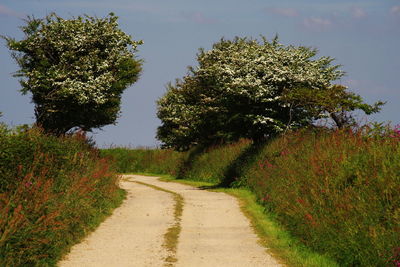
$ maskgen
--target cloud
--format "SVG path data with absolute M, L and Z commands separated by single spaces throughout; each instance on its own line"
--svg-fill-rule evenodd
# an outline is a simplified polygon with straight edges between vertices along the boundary
M 309 30 L 318 31 L 323 31 L 329 29 L 332 25 L 333 24 L 331 20 L 326 18 L 312 17 L 308 18 L 305 18 L 302 23 L 305 28 Z
M 353 18 L 359 19 L 363 18 L 367 16 L 367 14 L 363 8 L 359 7 L 352 7 L 351 10 L 351 14 Z
M 20 18 L 24 17 L 24 15 L 15 11 L 12 10 L 3 5 L 0 5 L 0 16 L 8 16 Z
M 400 6 L 393 6 L 390 10 L 390 14 L 400 16 Z
M 198 12 L 188 13 L 184 12 L 186 13 L 182 13 L 183 18 L 186 20 L 194 22 L 198 24 L 213 24 L 218 23 L 218 20 L 205 16 L 202 12 Z
M 299 16 L 299 12 L 296 9 L 292 8 L 266 8 L 265 10 L 270 13 L 271 13 L 282 16 L 289 17 L 295 17 Z

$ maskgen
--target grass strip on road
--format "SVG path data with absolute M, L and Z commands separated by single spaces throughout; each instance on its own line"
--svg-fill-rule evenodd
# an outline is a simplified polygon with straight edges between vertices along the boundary
M 167 266 L 173 266 L 173 263 L 177 261 L 176 255 L 179 236 L 181 229 L 181 220 L 183 209 L 184 203 L 184 199 L 180 194 L 154 185 L 145 183 L 138 181 L 134 181 L 126 180 L 132 182 L 133 182 L 161 191 L 172 194 L 175 202 L 174 213 L 174 218 L 175 222 L 167 231 L 164 236 L 164 242 L 163 246 L 168 250 L 169 256 L 165 260 Z

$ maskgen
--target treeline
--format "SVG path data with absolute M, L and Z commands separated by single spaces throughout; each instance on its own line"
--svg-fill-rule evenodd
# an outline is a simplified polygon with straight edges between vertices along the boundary
M 265 211 L 276 215 L 277 220 L 288 230 L 302 242 L 316 251 L 334 258 L 342 266 L 397 266 L 400 262 L 400 233 L 399 229 L 400 185 L 400 165 L 398 158 L 400 151 L 400 130 L 381 127 L 363 129 L 356 132 L 348 130 L 300 130 L 275 139 L 263 145 L 243 139 L 236 143 L 202 148 L 198 146 L 187 152 L 178 152 L 171 150 L 149 149 L 128 149 L 118 148 L 101 150 L 103 155 L 113 156 L 121 172 L 147 172 L 172 175 L 181 178 L 211 182 L 221 186 L 242 186 L 250 188 L 257 196 L 260 203 L 265 207 Z
M 85 235 L 96 227 L 117 206 L 121 203 L 125 193 L 117 186 L 118 176 L 111 170 L 109 161 L 99 157 L 98 151 L 89 145 L 84 135 L 79 133 L 72 136 L 58 137 L 44 134 L 42 130 L 34 128 L 30 129 L 21 128 L 17 130 L 11 130 L 0 124 L 0 266 L 55 266 L 58 260 L 69 251 L 70 247 L 81 240 Z

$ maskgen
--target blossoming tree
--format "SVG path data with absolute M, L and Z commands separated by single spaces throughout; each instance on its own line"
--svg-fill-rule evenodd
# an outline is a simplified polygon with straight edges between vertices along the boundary
M 233 40 L 222 40 L 214 44 L 211 50 L 207 51 L 201 48 L 197 55 L 198 67 L 189 67 L 189 73 L 174 84 L 169 85 L 166 93 L 158 102 L 158 116 L 162 122 L 157 135 L 166 147 L 184 150 L 195 144 L 232 141 L 242 137 L 260 141 L 280 133 L 288 129 L 294 129 L 311 124 L 314 120 L 333 114 L 340 118 L 340 111 L 362 109 L 371 113 L 379 110 L 380 102 L 373 106 L 365 105 L 359 96 L 347 92 L 345 87 L 331 84 L 344 75 L 337 65 L 331 65 L 333 59 L 329 57 L 316 58 L 317 51 L 308 47 L 285 46 L 279 43 L 277 37 L 270 42 L 265 38 L 260 42 L 256 40 L 238 37 Z M 303 94 L 307 90 L 307 99 L 303 101 Z M 331 95 L 337 96 L 329 101 Z
M 142 41 L 135 41 L 128 35 L 119 29 L 116 16 L 111 12 L 106 18 L 96 18 L 88 16 L 66 19 L 60 17 L 53 13 L 42 19 L 28 18 L 25 26 L 21 27 L 25 35 L 24 39 L 18 40 L 8 37 L 4 37 L 10 50 L 14 51 L 13 55 L 20 67 L 15 76 L 21 77 L 22 94 L 31 93 L 35 108 L 36 123 L 44 128 L 47 132 L 58 135 L 80 128 L 86 131 L 114 123 L 119 115 L 121 96 L 122 92 L 130 85 L 137 81 L 141 70 L 142 61 L 136 58 L 137 47 Z

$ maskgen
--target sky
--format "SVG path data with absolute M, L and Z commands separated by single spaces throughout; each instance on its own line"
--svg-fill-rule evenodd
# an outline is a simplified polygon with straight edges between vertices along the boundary
M 136 40 L 143 40 L 144 44 L 138 47 L 138 57 L 144 60 L 143 72 L 138 82 L 127 88 L 122 97 L 121 115 L 116 124 L 93 130 L 93 137 L 99 147 L 119 146 L 138 147 L 152 147 L 160 145 L 155 137 L 157 127 L 161 124 L 156 115 L 156 101 L 166 92 L 166 84 L 184 76 L 187 72 L 187 66 L 196 66 L 196 54 L 199 48 L 210 49 L 213 43 L 217 42 L 222 38 L 231 39 L 237 36 L 259 38 L 261 34 L 271 40 L 277 33 L 281 43 L 285 45 L 301 45 L 319 49 L 318 56 L 329 56 L 335 58 L 334 64 L 339 64 L 347 76 L 336 82 L 348 86 L 350 90 L 362 96 L 366 102 L 371 103 L 381 100 L 387 102 L 380 113 L 372 116 L 358 118 L 363 121 L 390 122 L 394 125 L 400 124 L 400 88 L 398 79 L 400 74 L 400 0 L 295 0 L 269 0 L 205 0 L 201 1 L 185 0 L 88 0 L 84 1 L 68 0 L 0 0 L 0 34 L 20 40 L 24 37 L 19 27 L 25 24 L 23 19 L 28 15 L 41 19 L 53 11 L 64 18 L 87 14 L 92 16 L 103 17 L 113 11 L 118 17 L 120 28 Z M 21 95 L 18 79 L 12 76 L 18 69 L 4 40 L 0 40 L 0 110 L 3 114 L 0 121 L 12 126 L 34 123 L 34 106 L 29 95 Z

